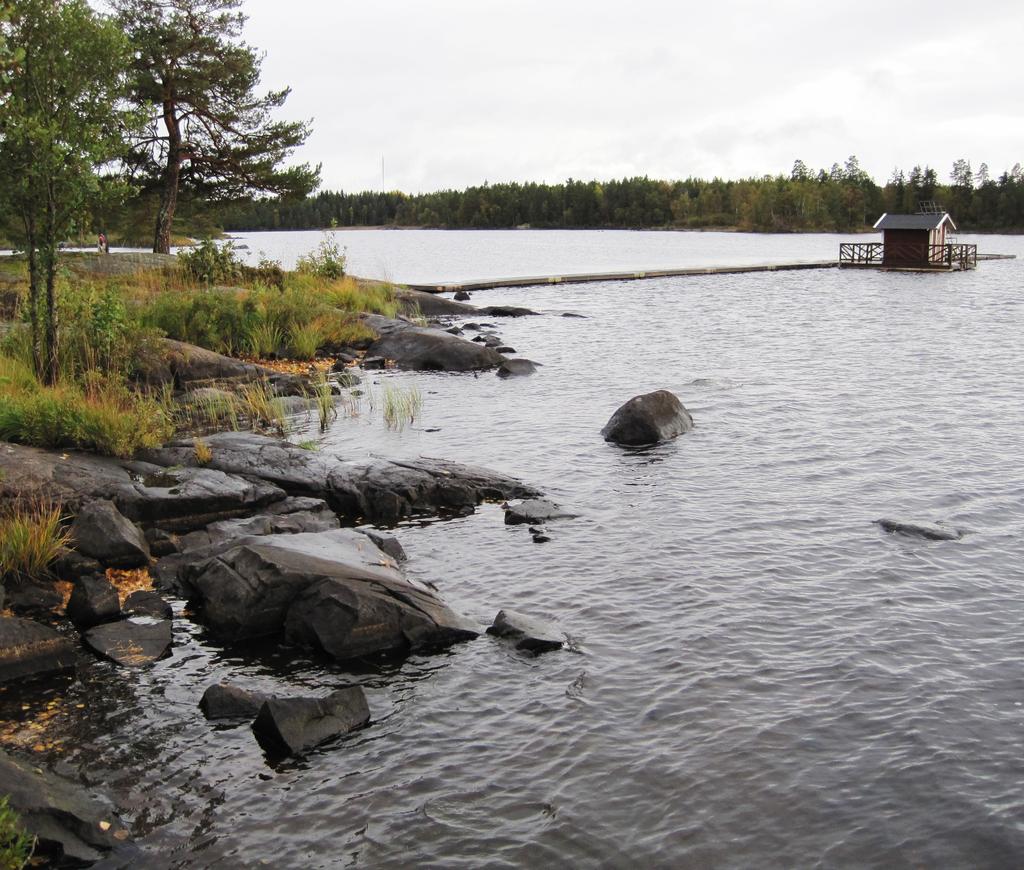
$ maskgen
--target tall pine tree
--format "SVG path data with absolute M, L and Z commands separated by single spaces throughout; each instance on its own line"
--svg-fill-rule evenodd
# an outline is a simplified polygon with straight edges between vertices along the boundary
M 306 164 L 282 169 L 282 163 L 310 134 L 308 123 L 274 120 L 273 114 L 284 104 L 290 89 L 257 94 L 262 58 L 240 38 L 246 17 L 239 10 L 242 0 L 113 0 L 112 5 L 134 48 L 132 99 L 150 111 L 148 131 L 134 142 L 133 177 L 145 189 L 159 194 L 153 248 L 156 253 L 169 253 L 173 219 L 181 190 L 212 200 L 227 200 L 262 193 L 303 197 L 319 184 L 319 169 Z

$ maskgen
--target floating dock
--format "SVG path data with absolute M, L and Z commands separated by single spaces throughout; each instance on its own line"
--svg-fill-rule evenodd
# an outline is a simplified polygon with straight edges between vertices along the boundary
M 739 266 L 718 266 L 619 272 L 589 273 L 561 275 L 505 278 L 444 283 L 410 283 L 405 285 L 411 289 L 433 293 L 460 291 L 472 291 L 508 287 L 520 287 L 555 284 L 568 284 L 638 280 L 655 278 L 800 270 L 838 268 L 837 260 L 758 264 Z

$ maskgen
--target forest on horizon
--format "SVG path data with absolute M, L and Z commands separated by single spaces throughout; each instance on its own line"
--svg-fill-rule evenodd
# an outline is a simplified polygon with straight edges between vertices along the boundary
M 569 180 L 562 184 L 500 183 L 411 195 L 397 191 L 319 192 L 302 199 L 251 199 L 222 206 L 215 220 L 225 231 L 246 231 L 371 226 L 492 229 L 521 227 L 544 228 L 618 228 L 733 229 L 764 232 L 861 231 L 870 227 L 883 212 L 914 213 L 923 202 L 937 202 L 950 212 L 961 231 L 1015 231 L 1024 229 L 1024 171 L 1019 163 L 995 178 L 984 163 L 975 172 L 967 159 L 956 160 L 946 184 L 930 166 L 897 171 L 881 186 L 851 156 L 844 164 L 814 172 L 797 159 L 790 174 L 735 180 L 689 178 L 677 181 L 656 180 L 646 176 L 607 181 Z

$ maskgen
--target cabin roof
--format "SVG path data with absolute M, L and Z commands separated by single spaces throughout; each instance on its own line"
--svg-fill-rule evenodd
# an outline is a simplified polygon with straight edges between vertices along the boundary
M 875 229 L 884 230 L 890 229 L 901 230 L 925 230 L 929 231 L 937 229 L 944 223 L 948 223 L 951 229 L 956 230 L 956 227 L 948 213 L 934 214 L 891 214 L 885 213 L 878 220 L 874 226 Z

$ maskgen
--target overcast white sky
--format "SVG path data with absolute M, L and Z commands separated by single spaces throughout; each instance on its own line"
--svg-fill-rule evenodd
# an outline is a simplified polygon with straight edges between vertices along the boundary
M 380 189 L 382 155 L 387 188 L 415 192 L 511 180 L 553 181 L 645 175 L 661 178 L 736 177 L 789 171 L 797 157 L 816 170 L 856 154 L 863 168 L 883 183 L 897 166 L 930 163 L 945 182 L 957 157 L 988 164 L 994 176 L 1024 159 L 1024 4 L 1020 1 L 801 0 L 682 2 L 575 0 L 340 0 L 246 0 L 247 40 L 267 53 L 263 69 L 266 86 L 292 86 L 286 116 L 314 119 L 314 133 L 299 154 L 302 161 L 322 162 L 324 189 Z

